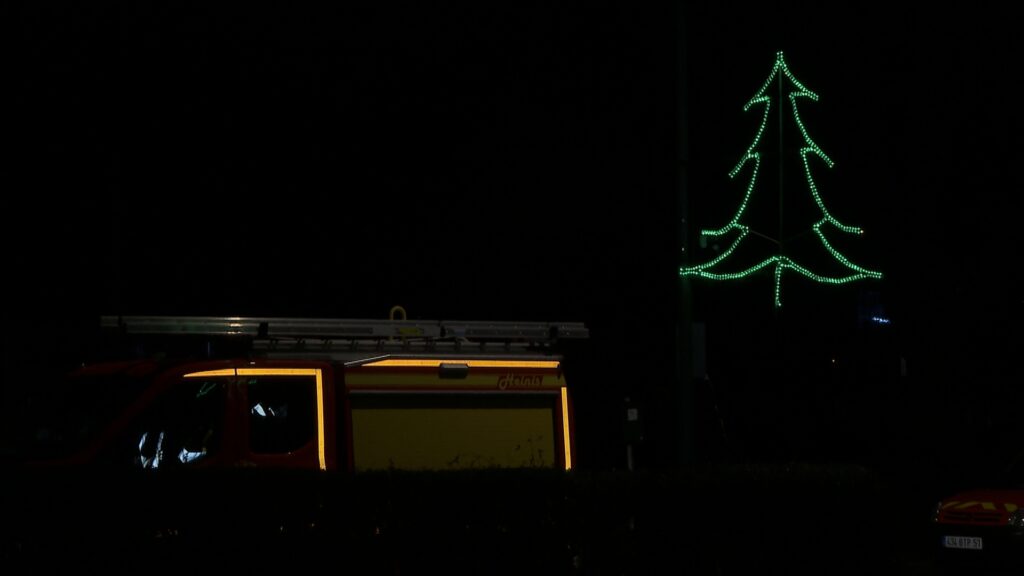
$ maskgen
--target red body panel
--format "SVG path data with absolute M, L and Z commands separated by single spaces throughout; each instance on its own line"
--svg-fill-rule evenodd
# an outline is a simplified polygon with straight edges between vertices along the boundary
M 1011 513 L 1024 508 L 1024 489 L 978 489 L 958 493 L 948 498 L 943 499 L 937 512 L 936 522 L 940 524 L 961 524 L 985 526 L 1007 525 Z

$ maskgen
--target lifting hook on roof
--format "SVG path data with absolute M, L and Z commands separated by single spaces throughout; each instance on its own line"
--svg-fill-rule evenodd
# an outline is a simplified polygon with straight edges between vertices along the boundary
M 404 307 L 399 305 L 395 305 L 390 309 L 389 316 L 389 320 L 395 320 L 396 313 L 401 313 L 401 320 L 405 321 L 407 319 L 407 315 Z M 389 342 L 394 340 L 394 336 L 389 336 L 388 338 Z

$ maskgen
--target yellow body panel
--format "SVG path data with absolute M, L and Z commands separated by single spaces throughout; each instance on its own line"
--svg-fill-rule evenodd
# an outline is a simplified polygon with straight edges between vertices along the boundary
M 453 469 L 503 467 L 552 467 L 555 463 L 556 432 L 554 428 L 553 408 L 533 407 L 482 408 L 470 407 L 438 408 L 388 407 L 354 408 L 352 414 L 354 463 L 357 470 L 389 469 Z

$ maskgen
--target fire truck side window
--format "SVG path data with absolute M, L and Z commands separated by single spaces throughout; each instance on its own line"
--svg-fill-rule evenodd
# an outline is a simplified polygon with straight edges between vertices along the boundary
M 183 379 L 159 398 L 144 411 L 125 437 L 115 447 L 114 460 L 123 462 L 128 458 L 134 467 L 144 469 L 158 469 L 176 467 L 201 461 L 216 453 L 222 437 L 225 400 L 225 383 L 223 379 L 200 380 L 196 379 Z
M 250 449 L 256 453 L 289 453 L 305 446 L 316 439 L 316 379 L 307 376 L 295 377 L 264 376 L 249 378 L 247 388 L 250 428 Z

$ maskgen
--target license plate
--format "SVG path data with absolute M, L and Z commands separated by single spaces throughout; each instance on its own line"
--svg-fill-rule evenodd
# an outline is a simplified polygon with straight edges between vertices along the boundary
M 982 538 L 978 537 L 956 536 L 943 536 L 943 546 L 947 548 L 981 550 L 983 549 L 983 543 Z

